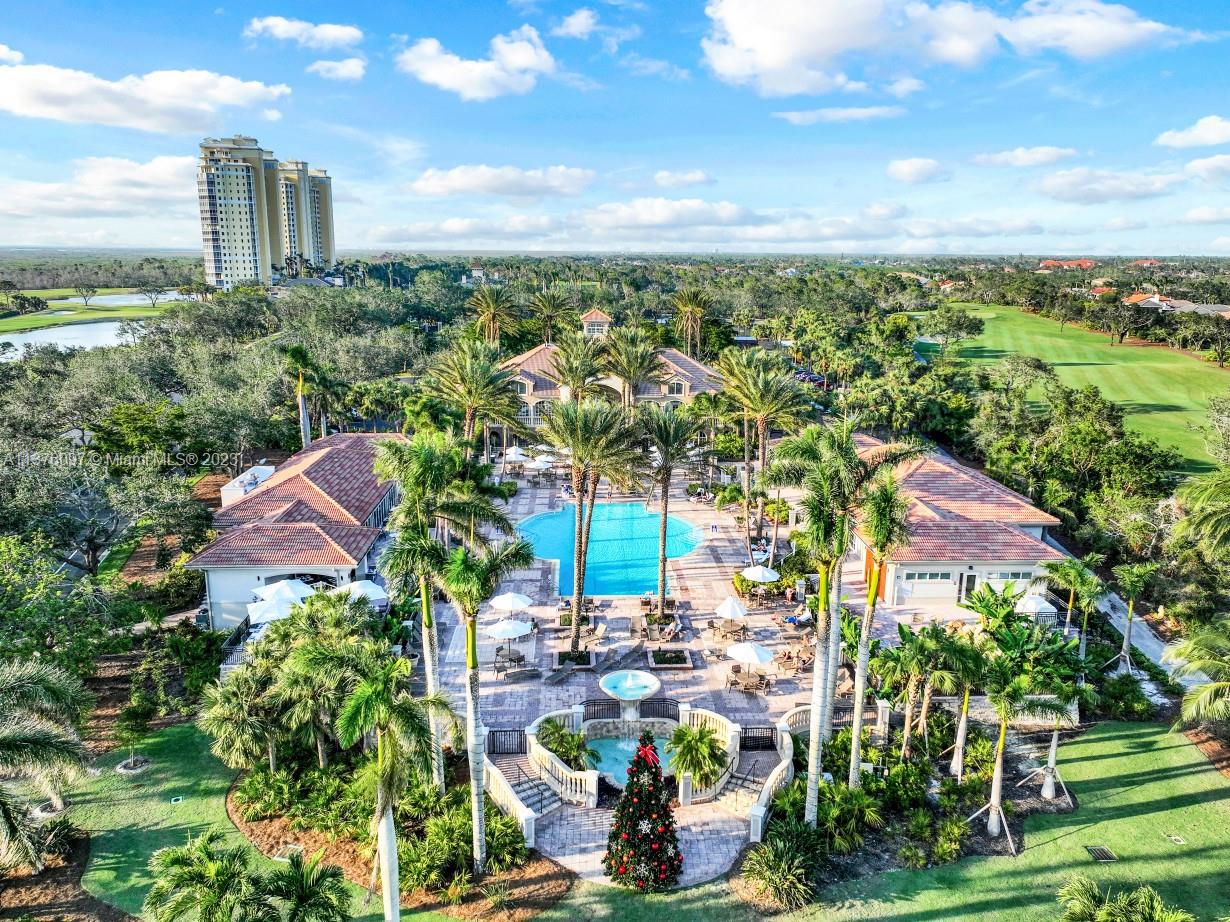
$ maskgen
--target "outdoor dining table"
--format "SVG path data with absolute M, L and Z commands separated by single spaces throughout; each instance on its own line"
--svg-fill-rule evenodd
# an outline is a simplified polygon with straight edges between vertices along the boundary
M 747 628 L 746 624 L 740 621 L 727 619 L 721 622 L 719 628 L 721 633 L 727 637 L 742 637 L 746 634 Z

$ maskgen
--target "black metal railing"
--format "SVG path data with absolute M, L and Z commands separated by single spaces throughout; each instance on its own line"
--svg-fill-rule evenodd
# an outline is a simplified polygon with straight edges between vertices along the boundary
M 591 699 L 583 702 L 583 721 L 619 719 L 620 715 L 620 702 L 609 699 Z
M 639 701 L 639 715 L 641 719 L 664 719 L 679 722 L 679 703 L 676 699 L 664 698 L 650 698 Z
M 526 750 L 526 740 L 524 731 L 516 729 L 494 729 L 489 731 L 488 738 L 487 753 L 491 755 L 524 754 Z
M 775 727 L 743 727 L 740 731 L 740 750 L 745 751 L 760 751 L 777 750 L 777 732 Z

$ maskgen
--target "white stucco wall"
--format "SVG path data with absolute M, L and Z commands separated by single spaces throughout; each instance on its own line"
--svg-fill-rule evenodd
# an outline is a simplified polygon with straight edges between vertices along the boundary
M 289 573 L 285 567 L 275 568 L 215 568 L 205 570 L 206 588 L 206 603 L 209 609 L 212 627 L 216 630 L 227 630 L 240 624 L 247 615 L 247 605 L 255 600 L 254 590 L 265 584 L 285 577 Z M 311 574 L 330 579 L 337 585 L 343 585 L 363 576 L 364 567 L 360 566 L 360 576 L 356 578 L 354 570 L 333 568 L 299 568 L 293 572 Z

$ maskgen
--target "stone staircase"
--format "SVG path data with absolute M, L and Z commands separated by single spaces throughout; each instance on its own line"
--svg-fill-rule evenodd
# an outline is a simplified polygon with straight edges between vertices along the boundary
M 562 805 L 563 801 L 555 791 L 539 775 L 525 755 L 500 755 L 491 758 L 492 763 L 498 767 L 520 800 L 540 817 L 553 811 Z
M 736 772 L 729 778 L 716 799 L 716 803 L 728 811 L 737 815 L 746 817 L 752 806 L 756 804 L 766 779 L 742 774 Z

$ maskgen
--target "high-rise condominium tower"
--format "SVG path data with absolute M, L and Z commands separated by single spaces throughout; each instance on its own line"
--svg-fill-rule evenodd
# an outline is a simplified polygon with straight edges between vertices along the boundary
M 225 291 L 242 282 L 255 280 L 270 285 L 274 275 L 299 275 L 311 268 L 322 270 L 333 266 L 336 256 L 334 240 L 331 180 L 324 170 L 310 169 L 304 161 L 279 162 L 252 137 L 239 136 L 204 140 L 200 146 L 198 186 L 202 228 L 206 282 Z

